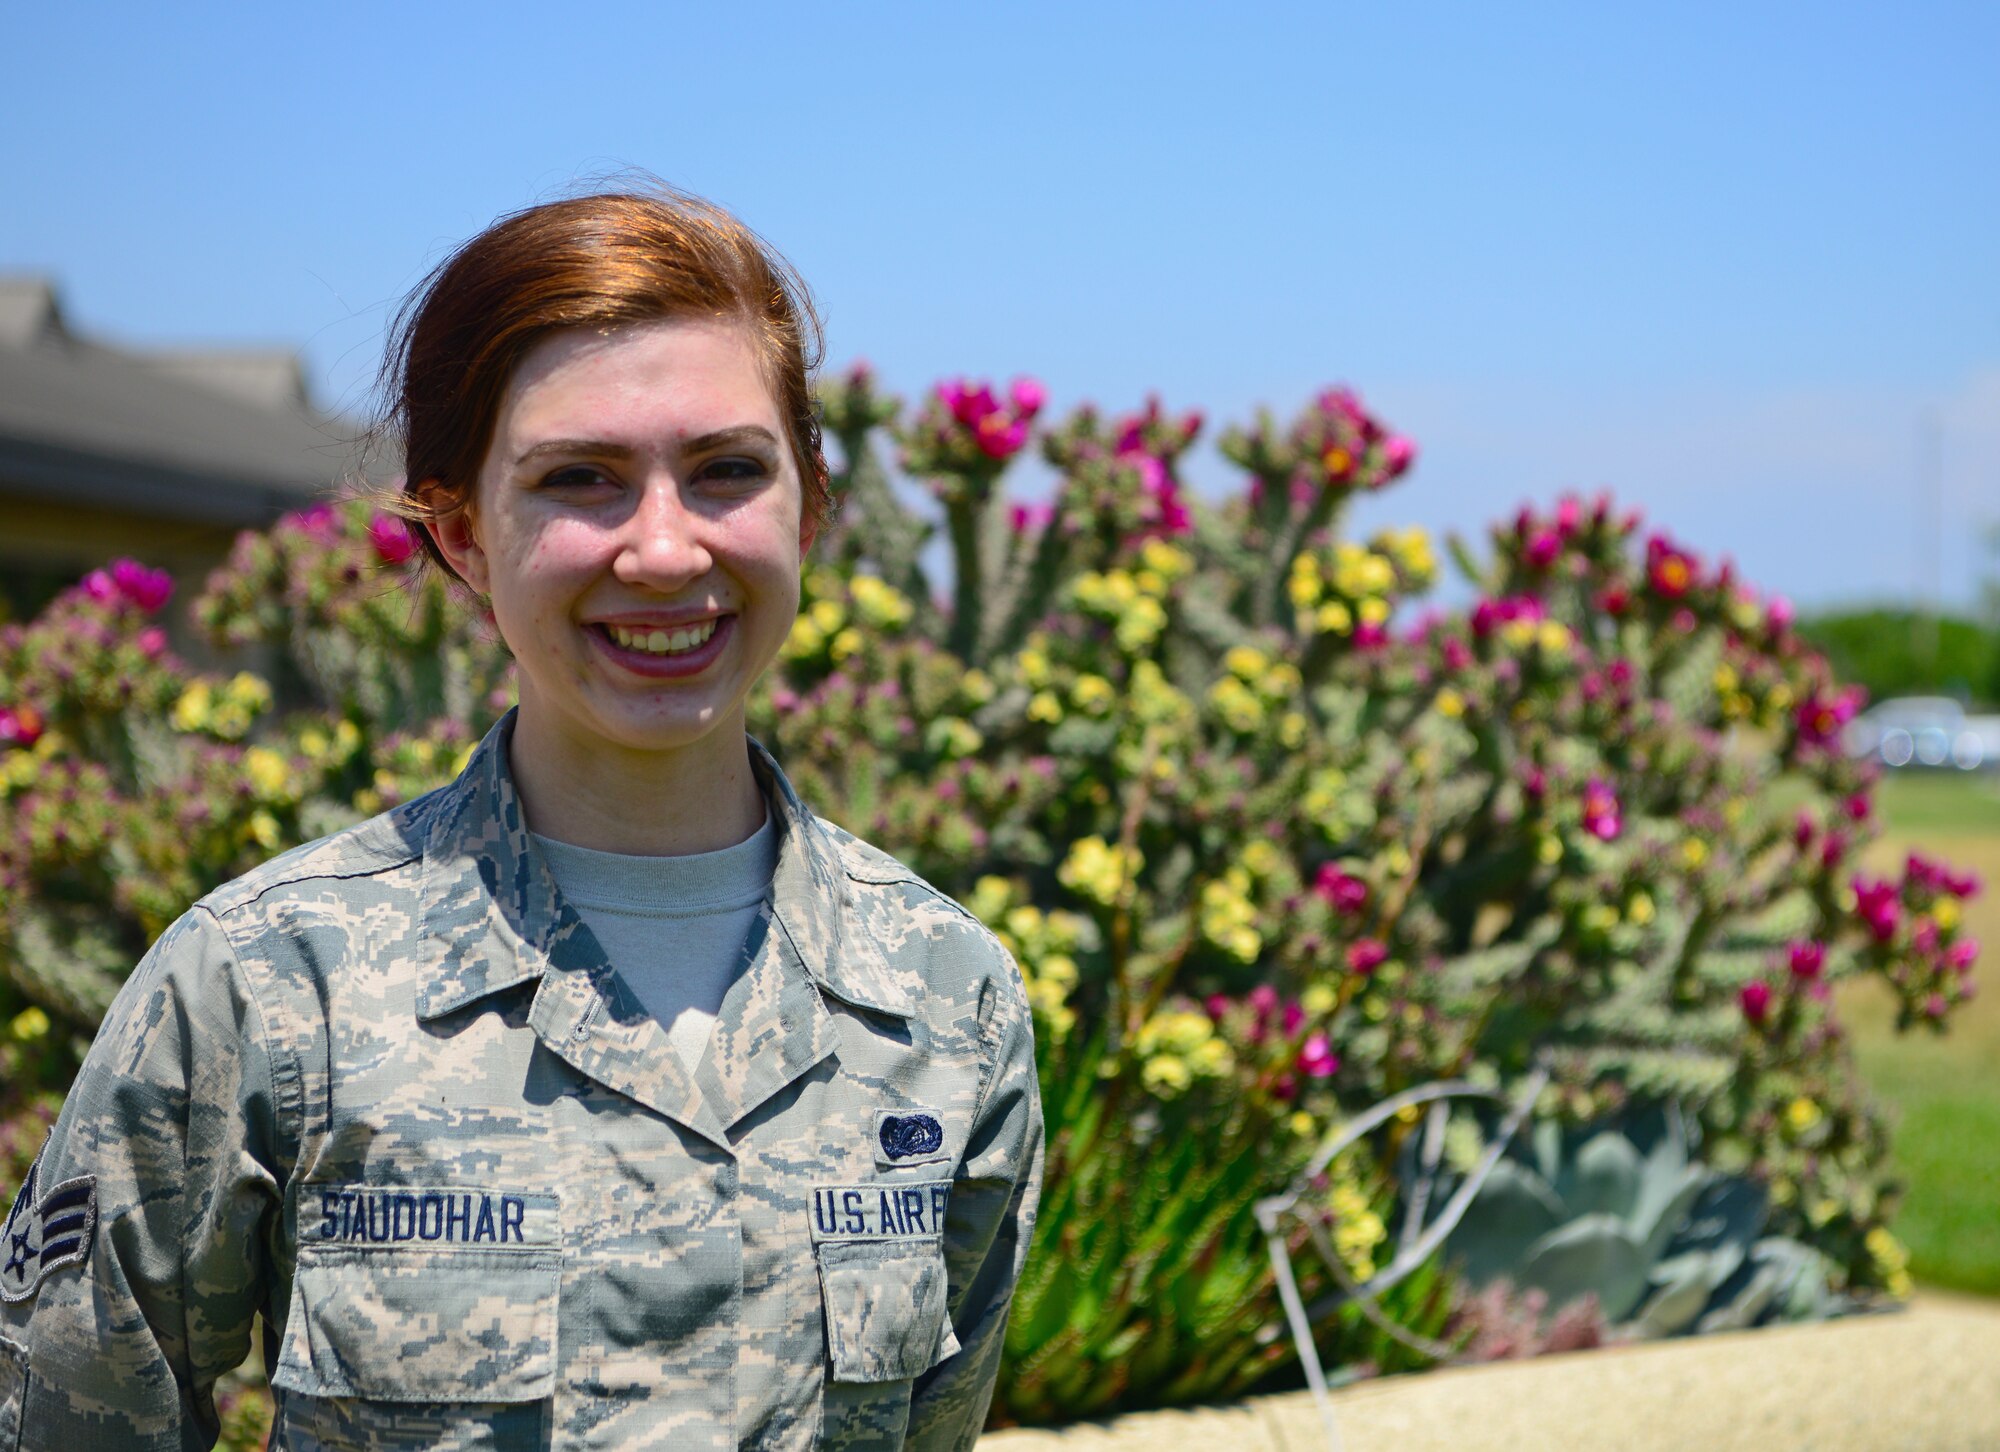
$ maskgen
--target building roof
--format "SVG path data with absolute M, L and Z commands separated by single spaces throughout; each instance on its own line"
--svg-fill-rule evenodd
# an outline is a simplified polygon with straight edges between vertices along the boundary
M 128 509 L 175 518 L 245 524 L 263 521 L 327 492 L 357 467 L 360 426 L 312 407 L 296 355 L 272 349 L 150 353 L 118 348 L 80 337 L 66 324 L 54 286 L 42 277 L 0 278 L 0 492 L 29 492 L 45 502 Z

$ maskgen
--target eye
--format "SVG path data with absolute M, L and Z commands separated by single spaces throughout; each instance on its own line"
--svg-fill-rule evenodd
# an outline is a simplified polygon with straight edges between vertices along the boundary
M 752 457 L 731 456 L 712 461 L 702 468 L 701 477 L 728 483 L 734 482 L 747 483 L 759 481 L 768 476 L 770 468 L 764 461 Z
M 539 487 L 546 490 L 558 490 L 569 492 L 601 486 L 615 486 L 616 481 L 594 466 L 584 465 L 570 465 L 555 470 L 543 478 Z

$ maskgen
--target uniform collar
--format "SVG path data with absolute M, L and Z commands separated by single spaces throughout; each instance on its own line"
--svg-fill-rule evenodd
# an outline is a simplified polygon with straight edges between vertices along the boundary
M 423 848 L 423 958 L 415 1011 L 428 1022 L 484 996 L 544 976 L 552 967 L 599 975 L 602 961 L 593 962 L 547 867 L 532 845 L 511 775 L 508 754 L 516 714 L 510 710 L 487 734 L 457 778 L 433 796 Z M 908 1018 L 915 1010 L 908 989 L 877 947 L 846 933 L 852 888 L 837 848 L 826 828 L 802 802 L 767 749 L 746 736 L 754 773 L 778 827 L 778 852 L 773 884 L 774 913 L 805 972 L 819 987 L 849 1003 Z

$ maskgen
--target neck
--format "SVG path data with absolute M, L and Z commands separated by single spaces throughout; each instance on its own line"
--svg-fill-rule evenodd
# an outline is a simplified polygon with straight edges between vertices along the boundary
M 745 841 L 763 825 L 766 810 L 741 721 L 719 725 L 697 742 L 673 751 L 633 751 L 597 742 L 581 748 L 550 727 L 524 702 L 515 722 L 509 760 L 512 777 L 529 829 L 557 841 L 600 851 L 647 856 L 678 856 L 722 850 Z

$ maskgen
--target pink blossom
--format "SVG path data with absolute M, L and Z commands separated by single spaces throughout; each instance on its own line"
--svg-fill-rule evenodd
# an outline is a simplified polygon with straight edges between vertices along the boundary
M 1844 858 L 1849 844 L 1849 839 L 1845 831 L 1833 830 L 1828 832 L 1822 847 L 1820 857 L 1822 867 L 1827 870 L 1831 870 L 1839 865 Z
M 1943 995 L 1934 993 L 1925 1000 L 1924 1011 L 1927 1016 L 1933 1019 L 1942 1019 L 1948 1011 L 1948 1004 Z
M 85 596 L 100 604 L 110 604 L 116 601 L 119 593 L 108 572 L 98 568 L 87 573 L 79 583 L 79 587 Z
M 1040 382 L 1032 377 L 1023 376 L 1015 379 L 1010 386 L 1010 399 L 1017 414 L 1025 418 L 1031 418 L 1039 412 L 1046 402 L 1046 390 Z
M 1622 828 L 1621 807 L 1615 792 L 1609 783 L 1601 779 L 1592 779 L 1586 787 L 1583 806 L 1583 824 L 1586 830 L 1601 840 L 1610 841 L 1618 837 Z
M 1366 651 L 1378 649 L 1388 644 L 1390 640 L 1389 632 L 1384 625 L 1364 621 L 1355 627 L 1352 636 L 1353 642 L 1357 649 Z
M 1016 504 L 1010 506 L 1010 525 L 1014 533 L 1023 534 L 1038 531 L 1053 521 L 1055 512 L 1053 504 Z
M 1857 792 L 1844 799 L 1843 810 L 1849 819 L 1856 822 L 1865 822 L 1871 813 L 1871 803 L 1867 792 Z
M 1797 850 L 1803 853 L 1809 849 L 1817 836 L 1817 825 L 1808 811 L 1801 810 L 1796 816 L 1794 828 L 1794 839 Z
M 1614 617 L 1623 616 L 1630 607 L 1630 593 L 1624 586 L 1614 585 L 1607 587 L 1598 593 L 1595 602 L 1598 609 Z
M 1322 1079 L 1332 1076 L 1340 1066 L 1339 1056 L 1333 1051 L 1325 1033 L 1313 1033 L 1302 1047 L 1297 1060 L 1297 1068 L 1309 1078 Z
M 1297 1000 L 1290 1000 L 1285 1003 L 1281 1020 L 1282 1033 L 1288 1037 L 1294 1034 L 1303 1026 L 1305 1019 L 1304 1009 Z
M 1388 957 L 1388 948 L 1381 940 L 1373 938 L 1363 938 L 1352 944 L 1346 952 L 1346 963 L 1350 972 L 1360 976 L 1372 974 Z
M 1775 632 L 1783 632 L 1791 626 L 1795 617 L 1794 608 L 1787 598 L 1778 595 L 1772 599 L 1769 605 L 1767 618 L 1770 628 Z
M 1698 560 L 1692 554 L 1677 547 L 1664 535 L 1655 535 L 1648 539 L 1646 546 L 1647 578 L 1650 586 L 1656 594 L 1670 600 L 1680 600 L 1700 584 Z
M 12 707 L 0 707 L 0 747 L 32 747 L 43 733 L 43 723 L 39 712 L 28 704 Z
M 1824 945 L 1816 941 L 1797 941 L 1788 946 L 1788 967 L 1792 976 L 1801 981 L 1812 981 L 1818 979 L 1824 968 L 1826 953 Z
M 1531 570 L 1546 570 L 1560 554 L 1563 546 L 1563 539 L 1555 530 L 1543 530 L 1536 533 L 1527 543 L 1523 551 L 1523 561 Z
M 1211 1020 L 1218 1022 L 1226 1016 L 1230 1009 L 1231 1003 L 1227 996 L 1219 993 L 1208 996 L 1205 1002 L 1205 1009 Z
M 1772 1000 L 1772 991 L 1768 983 L 1761 980 L 1754 980 L 1743 986 L 1739 993 L 1739 1003 L 1744 1016 L 1752 1025 L 1761 1026 L 1767 1018 Z
M 1400 435 L 1389 437 L 1383 449 L 1383 466 L 1388 480 L 1399 477 L 1413 465 L 1417 452 L 1416 446 L 1412 440 Z
M 156 626 L 149 626 L 140 630 L 135 637 L 135 642 L 142 655 L 150 660 L 159 658 L 166 650 L 168 643 L 165 631 Z
M 1896 886 L 1886 881 L 1856 878 L 1854 885 L 1856 896 L 1856 913 L 1877 943 L 1886 943 L 1895 935 L 1900 919 L 1899 893 Z
M 1795 708 L 1795 722 L 1800 742 L 1810 745 L 1824 745 L 1832 742 L 1859 710 L 1866 695 L 1851 687 L 1833 696 L 1812 692 Z
M 1442 658 L 1446 669 L 1453 672 L 1463 671 L 1472 664 L 1473 656 L 1468 646 L 1456 636 L 1450 636 L 1445 639 L 1442 646 Z
M 1312 889 L 1337 911 L 1347 914 L 1358 914 L 1365 908 L 1369 894 L 1366 882 L 1345 873 L 1332 862 L 1320 866 Z
M 118 595 L 143 613 L 152 614 L 162 607 L 173 593 L 173 580 L 164 570 L 151 569 L 131 559 L 122 558 L 113 562 L 110 568 L 110 577 Z
M 1976 938 L 1964 937 L 1951 944 L 1945 953 L 1945 962 L 1948 967 L 1961 975 L 1969 972 L 1978 958 L 1980 945 Z
M 378 513 L 372 516 L 367 526 L 367 534 L 378 558 L 382 563 L 392 566 L 402 564 L 416 553 L 418 546 L 414 533 L 406 521 L 394 515 Z
M 1559 502 L 1555 518 L 1556 530 L 1564 541 L 1571 539 L 1579 532 L 1581 525 L 1581 504 L 1574 495 L 1566 495 Z
M 291 529 L 318 538 L 329 537 L 337 531 L 337 520 L 334 508 L 330 503 L 321 502 L 283 516 L 278 522 L 278 527 Z
M 1522 774 L 1522 786 L 1527 797 L 1532 801 L 1539 802 L 1544 798 L 1547 788 L 1547 775 L 1543 767 L 1530 765 Z

